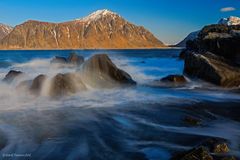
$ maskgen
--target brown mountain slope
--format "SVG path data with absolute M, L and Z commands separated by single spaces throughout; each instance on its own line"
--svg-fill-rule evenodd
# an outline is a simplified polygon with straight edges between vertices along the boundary
M 78 48 L 151 48 L 164 47 L 165 45 L 160 41 L 156 37 L 143 27 L 137 26 L 130 23 L 125 20 L 117 14 L 106 10 L 99 10 L 84 18 L 62 23 L 51 23 L 35 21 L 28 21 L 22 24 L 15 27 L 12 32 L 3 39 L 0 43 L 0 48 L 5 49 L 55 49 Z
M 13 28 L 7 25 L 1 24 L 0 22 L 0 40 L 1 40 L 12 31 Z

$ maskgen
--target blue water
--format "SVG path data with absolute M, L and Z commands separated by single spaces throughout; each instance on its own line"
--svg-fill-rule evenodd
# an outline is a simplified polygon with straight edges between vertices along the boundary
M 45 159 L 49 160 L 58 159 L 78 160 L 87 159 L 114 160 L 127 160 L 144 159 L 155 160 L 159 159 L 168 160 L 175 152 L 187 150 L 209 137 L 216 137 L 223 138 L 229 141 L 232 154 L 239 156 L 240 142 L 239 106 L 240 102 L 239 93 L 217 87 L 200 80 L 188 78 L 188 84 L 179 86 L 172 86 L 155 82 L 159 79 L 170 74 L 182 74 L 184 62 L 178 59 L 179 49 L 157 49 L 155 50 L 81 50 L 73 51 L 69 50 L 23 51 L 0 51 L 0 79 L 4 78 L 8 71 L 12 69 L 23 71 L 25 75 L 11 84 L 0 83 L 0 138 L 0 154 L 5 156 L 0 159 Z M 94 54 L 106 53 L 118 67 L 129 73 L 138 84 L 137 87 L 108 89 L 90 89 L 83 93 L 79 93 L 56 100 L 52 100 L 44 94 L 38 97 L 34 97 L 24 92 L 19 92 L 15 87 L 22 81 L 32 79 L 40 74 L 46 74 L 51 77 L 58 73 L 75 72 L 77 68 L 55 68 L 50 65 L 50 60 L 55 56 L 62 56 L 66 57 L 72 52 L 82 55 L 87 59 Z M 187 116 L 192 116 L 201 120 L 201 126 L 190 126 L 182 120 Z M 6 157 L 6 154 L 17 153 L 26 157 Z

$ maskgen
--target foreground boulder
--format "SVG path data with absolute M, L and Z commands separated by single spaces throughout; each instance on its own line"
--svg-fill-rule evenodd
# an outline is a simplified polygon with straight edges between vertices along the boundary
M 18 77 L 24 73 L 20 71 L 19 71 L 12 70 L 8 72 L 8 73 L 3 80 L 5 82 L 11 83 L 13 81 Z
M 75 53 L 71 53 L 68 58 L 67 60 L 69 64 L 76 65 L 77 66 L 81 65 L 84 61 L 84 57 L 82 56 L 80 56 Z
M 64 74 L 57 74 L 51 81 L 50 93 L 49 93 L 51 97 L 59 97 L 61 96 L 73 94 L 79 91 L 86 90 L 86 87 L 82 81 L 80 76 L 76 74 L 72 73 L 68 73 Z
M 43 84 L 47 78 L 47 76 L 42 74 L 38 76 L 32 81 L 32 83 L 30 87 L 30 91 L 34 94 L 35 94 L 39 95 L 41 91 Z
M 184 73 L 185 73 L 191 76 L 197 77 L 217 85 L 225 87 L 238 87 L 240 84 L 240 69 L 229 64 L 229 62 L 224 59 L 209 52 L 208 52 L 201 54 L 197 54 L 191 53 L 186 55 L 185 60 Z
M 170 75 L 168 76 L 167 76 L 161 79 L 162 82 L 179 83 L 186 83 L 187 82 L 186 78 L 182 75 Z
M 97 54 L 99 55 L 95 55 L 85 62 L 84 63 L 82 67 L 81 71 L 80 71 L 84 81 L 85 82 L 94 87 L 114 87 L 118 85 L 133 85 L 137 83 L 132 79 L 130 75 L 124 71 L 118 68 L 117 67 L 106 54 Z

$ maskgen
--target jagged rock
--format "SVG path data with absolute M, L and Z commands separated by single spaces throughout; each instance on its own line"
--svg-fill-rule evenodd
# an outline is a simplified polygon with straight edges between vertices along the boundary
M 179 83 L 186 83 L 187 82 L 186 78 L 182 75 L 170 75 L 168 76 L 167 76 L 161 79 L 162 82 Z
M 84 62 L 84 57 L 82 56 L 80 56 L 74 53 L 71 53 L 68 58 L 67 61 L 68 59 L 68 63 L 79 66 L 80 65 Z
M 231 150 L 229 148 L 226 140 L 219 138 L 212 138 L 208 139 L 202 143 L 200 144 L 203 146 L 207 147 L 211 153 L 219 154 L 220 153 L 227 153 Z
M 118 68 L 117 67 L 106 54 L 99 54 L 91 57 L 91 58 L 84 62 L 81 71 L 80 71 L 84 81 L 85 82 L 92 86 L 97 87 L 114 87 L 118 85 L 133 85 L 137 83 L 132 79 L 130 75 L 124 71 Z
M 77 74 L 71 73 L 68 73 L 64 74 L 57 74 L 51 81 L 50 93 L 49 93 L 51 97 L 57 97 L 66 95 L 73 94 L 79 91 L 86 90 L 86 87 L 82 81 L 80 76 Z
M 18 77 L 24 73 L 20 71 L 10 70 L 3 80 L 4 81 L 10 83 L 13 81 L 14 81 L 14 79 Z
M 229 62 L 224 59 L 209 52 L 208 52 L 201 54 L 197 54 L 191 53 L 187 54 L 185 58 L 184 73 L 185 73 L 191 76 L 197 77 L 217 85 L 225 87 L 238 87 L 240 84 L 240 69 L 229 64 Z
M 30 87 L 30 91 L 35 94 L 40 94 L 44 81 L 47 79 L 47 76 L 42 74 L 40 75 L 35 78 L 34 79 L 32 82 L 31 86 Z
M 67 64 L 67 59 L 65 57 L 61 57 L 57 56 L 56 57 L 52 59 L 50 63 L 53 64 Z
M 202 146 L 195 148 L 185 153 L 176 155 L 170 160 L 213 160 L 213 158 L 210 154 L 207 148 L 206 148 Z

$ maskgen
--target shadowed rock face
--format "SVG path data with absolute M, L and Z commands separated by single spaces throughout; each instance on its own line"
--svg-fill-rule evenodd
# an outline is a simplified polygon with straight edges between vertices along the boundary
M 4 81 L 8 83 L 11 83 L 13 81 L 15 81 L 13 80 L 24 73 L 20 71 L 11 70 L 11 71 L 8 72 L 8 73 L 3 80 Z
M 198 36 L 195 40 L 187 42 L 187 47 L 186 47 L 188 51 L 200 52 L 204 52 L 208 51 L 213 53 L 214 54 L 218 55 L 230 60 L 234 63 L 239 63 L 240 57 L 240 25 L 233 26 L 221 25 L 211 25 L 203 28 L 200 32 Z
M 85 62 L 82 67 L 81 74 L 83 78 L 84 82 L 94 87 L 114 87 L 118 85 L 131 85 L 136 84 L 136 82 L 132 80 L 131 76 L 129 74 L 122 70 L 118 68 L 117 67 L 106 54 L 98 54 L 100 55 L 95 55 Z
M 185 60 L 184 72 L 189 75 L 203 79 L 214 84 L 226 87 L 236 87 L 240 85 L 240 70 L 238 67 L 234 67 L 228 64 L 226 60 L 222 58 L 208 52 L 203 54 L 198 54 L 190 53 L 186 55 Z
M 72 73 L 68 73 L 66 74 L 57 74 L 51 81 L 50 93 L 49 93 L 51 97 L 59 97 L 61 96 L 73 94 L 79 91 L 87 90 L 86 89 L 86 87 L 82 81 L 80 76 L 76 74 Z
M 47 76 L 45 75 L 40 75 L 36 77 L 33 81 L 30 87 L 30 91 L 34 94 L 35 94 L 39 95 L 40 93 L 44 82 L 47 78 Z
M 100 11 L 96 19 L 92 16 L 72 21 L 61 23 L 52 23 L 36 21 L 31 20 L 19 25 L 14 28 L 12 32 L 5 37 L 0 43 L 0 48 L 9 49 L 61 49 L 68 48 L 66 49 L 89 48 L 93 49 L 98 48 L 149 48 L 164 47 L 165 45 L 160 41 L 151 33 L 143 27 L 134 25 L 129 22 L 125 20 L 120 16 L 115 13 L 109 11 L 103 14 L 100 13 L 105 11 Z
M 67 63 L 67 59 L 65 57 L 61 57 L 57 56 L 56 57 L 52 59 L 50 63 L 53 64 L 66 64 Z
M 79 66 L 80 65 L 84 62 L 84 57 L 82 56 L 80 56 L 75 53 L 71 53 L 68 58 L 68 63 L 69 63 L 73 65 Z

